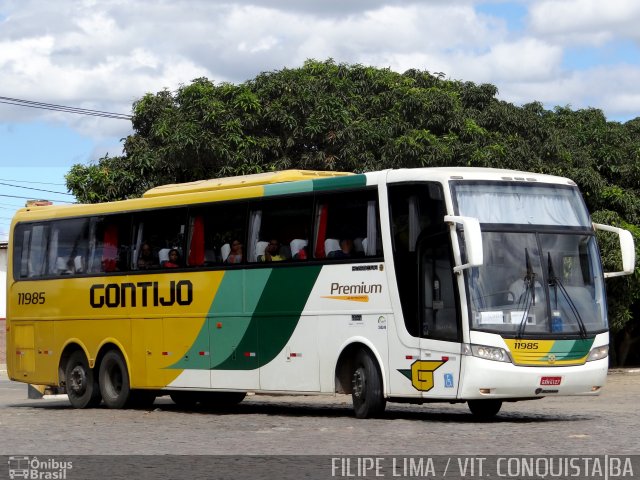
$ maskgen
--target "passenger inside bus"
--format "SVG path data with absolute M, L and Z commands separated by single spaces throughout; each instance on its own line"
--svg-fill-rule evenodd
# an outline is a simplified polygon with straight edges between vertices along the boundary
M 259 260 L 263 262 L 280 261 L 286 260 L 285 256 L 281 254 L 280 250 L 281 250 L 280 242 L 276 239 L 271 239 L 269 243 L 265 249 L 264 255 L 260 256 Z
M 145 270 L 157 268 L 159 265 L 154 256 L 150 244 L 145 241 L 141 246 L 140 255 L 137 263 L 138 269 Z
M 352 258 L 353 254 L 354 243 L 351 238 L 342 238 L 339 243 L 340 249 L 329 253 L 329 257 L 336 258 Z
M 234 264 L 238 263 L 242 263 L 243 259 L 243 247 L 241 242 L 237 238 L 231 242 L 230 248 L 230 252 L 225 260 L 225 263 Z
M 181 266 L 180 261 L 180 257 L 179 253 L 177 249 L 173 248 L 169 252 L 167 261 L 163 262 L 162 266 L 165 268 L 178 268 Z

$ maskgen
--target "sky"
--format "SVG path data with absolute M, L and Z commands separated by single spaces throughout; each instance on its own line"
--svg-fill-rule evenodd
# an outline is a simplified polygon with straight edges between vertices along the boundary
M 255 0 L 251 1 L 177 0 L 0 0 L 0 97 L 19 99 L 130 115 L 133 102 L 148 92 L 174 89 L 204 75 L 215 82 L 242 83 L 261 72 L 300 67 L 307 58 L 386 67 L 401 72 L 411 68 L 441 73 L 448 79 L 496 84 L 501 99 L 518 104 L 539 101 L 547 107 L 600 108 L 610 120 L 624 122 L 640 115 L 640 1 L 636 0 L 315 0 Z M 76 163 L 89 164 L 106 155 L 120 155 L 123 138 L 132 133 L 130 121 L 49 111 L 0 103 L 0 241 L 6 239 L 12 215 L 29 197 L 74 203 L 65 186 L 64 175 Z

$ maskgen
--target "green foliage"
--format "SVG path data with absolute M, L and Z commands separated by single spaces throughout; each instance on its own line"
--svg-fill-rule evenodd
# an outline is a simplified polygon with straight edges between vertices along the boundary
M 606 283 L 608 299 L 609 321 L 612 330 L 619 331 L 632 318 L 631 305 L 640 302 L 640 267 L 637 267 L 633 275 L 607 279 Z M 597 238 L 601 250 L 603 269 L 610 272 L 622 270 L 618 236 L 614 233 L 597 231 Z M 607 224 L 627 229 L 633 234 L 636 250 L 636 259 L 640 258 L 640 227 L 627 223 L 616 213 L 610 211 L 603 210 L 591 213 L 594 222 Z
M 99 202 L 135 197 L 156 185 L 290 168 L 351 171 L 358 172 L 388 168 L 444 166 L 471 166 L 507 168 L 571 177 L 580 187 L 594 217 L 609 217 L 611 223 L 629 226 L 635 233 L 640 222 L 640 117 L 624 124 L 607 121 L 601 110 L 558 107 L 549 112 L 537 101 L 519 107 L 497 99 L 495 85 L 446 80 L 443 75 L 411 69 L 401 74 L 387 69 L 309 60 L 300 68 L 266 72 L 240 85 L 216 83 L 201 77 L 171 93 L 166 90 L 144 96 L 133 104 L 133 134 L 124 140 L 124 156 L 102 158 L 92 165 L 74 165 L 67 176 L 67 185 L 81 202 Z M 629 318 L 630 305 L 638 300 L 640 281 L 638 275 L 611 281 L 609 296 L 614 328 L 619 328 Z M 606 265 L 610 265 L 618 245 L 601 238 L 601 246 Z

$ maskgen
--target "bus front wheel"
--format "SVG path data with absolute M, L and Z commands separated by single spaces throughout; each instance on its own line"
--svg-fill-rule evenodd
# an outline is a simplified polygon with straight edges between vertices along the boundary
M 488 420 L 494 417 L 500 410 L 502 405 L 502 401 L 498 400 L 470 400 L 467 402 L 470 410 L 473 415 L 477 418 L 481 420 Z
M 131 391 L 130 386 L 129 377 L 125 361 L 119 351 L 111 350 L 105 354 L 100 365 L 99 374 L 99 379 L 100 391 L 105 404 L 108 408 L 119 409 L 124 408 L 129 400 Z
M 65 385 L 69 400 L 72 406 L 76 408 L 84 408 L 93 407 L 99 405 L 101 398 L 100 390 L 93 371 L 90 367 L 87 359 L 83 351 L 77 350 L 71 354 L 65 368 Z
M 369 353 L 361 349 L 358 353 L 355 359 L 352 380 L 352 400 L 355 414 L 357 418 L 368 418 L 378 416 L 384 411 L 386 404 L 383 393 L 381 376 L 375 362 Z

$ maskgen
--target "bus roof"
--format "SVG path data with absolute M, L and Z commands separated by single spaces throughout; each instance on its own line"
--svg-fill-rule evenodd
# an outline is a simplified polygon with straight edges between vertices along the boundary
M 382 181 L 399 182 L 433 181 L 446 183 L 453 180 L 521 181 L 576 185 L 571 180 L 560 177 L 508 170 L 466 167 L 439 167 L 434 168 L 395 169 L 357 174 L 346 172 L 323 171 L 289 170 L 197 181 L 188 183 L 159 186 L 149 190 L 140 198 L 93 204 L 49 205 L 39 202 L 16 211 L 12 224 L 18 221 L 36 221 L 87 215 L 96 215 L 129 211 L 249 198 L 256 198 L 264 196 L 267 189 L 269 195 L 349 188 L 358 186 L 375 185 Z
M 354 174 L 347 172 L 323 171 L 297 170 L 286 170 L 279 171 L 213 179 L 195 181 L 186 183 L 162 185 L 151 189 L 144 193 L 143 197 L 147 198 L 171 195 L 212 191 L 251 186 L 257 186 L 271 184 L 324 178 L 350 175 Z

